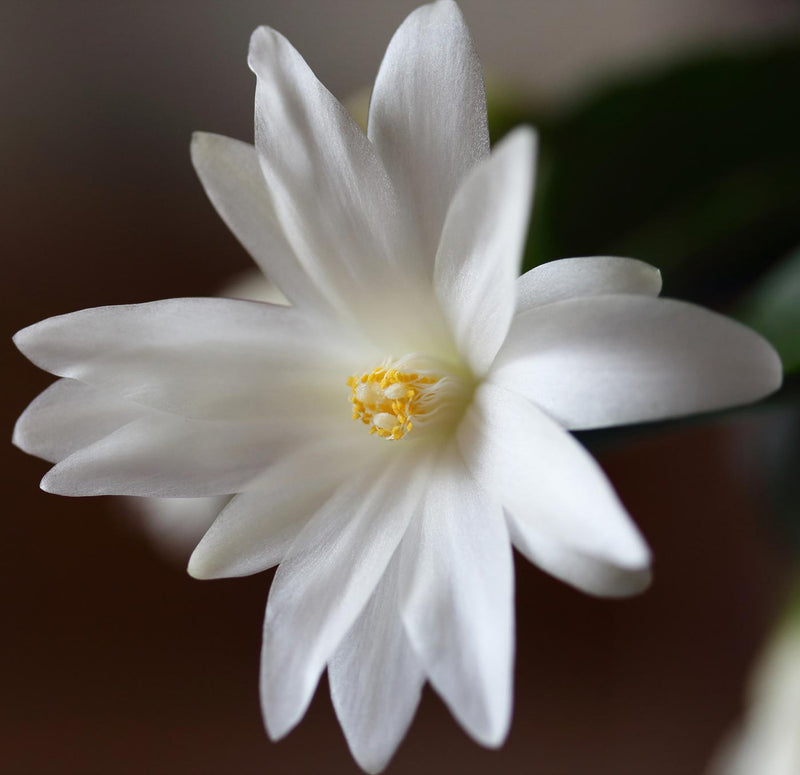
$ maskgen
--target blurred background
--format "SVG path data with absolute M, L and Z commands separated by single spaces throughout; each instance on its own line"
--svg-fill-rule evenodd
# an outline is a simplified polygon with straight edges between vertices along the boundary
M 800 4 L 786 0 L 494 0 L 460 2 L 487 72 L 493 135 L 523 121 L 540 127 L 542 154 L 527 265 L 564 256 L 614 254 L 639 257 L 663 269 L 666 294 L 692 299 L 750 322 L 776 343 L 789 373 L 800 367 Z M 286 33 L 332 92 L 344 100 L 371 84 L 389 37 L 416 2 L 248 0 L 109 1 L 4 0 L 0 8 L 1 216 L 5 279 L 0 314 L 6 336 L 44 317 L 92 306 L 213 293 L 251 263 L 210 207 L 188 161 L 189 133 L 200 128 L 251 141 L 254 80 L 245 63 L 249 33 L 261 23 Z M 782 392 L 759 407 L 688 421 L 581 436 L 598 457 L 654 549 L 657 575 L 651 591 L 631 601 L 607 602 L 587 598 L 518 560 L 516 707 L 510 739 L 500 752 L 485 751 L 467 739 L 430 691 L 388 773 L 481 772 L 618 775 L 692 775 L 706 772 L 723 739 L 748 710 L 746 688 L 754 663 L 791 603 L 800 535 L 800 420 L 797 379 L 790 375 Z M 0 641 L 0 771 L 17 773 L 355 773 L 323 682 L 305 720 L 285 741 L 271 745 L 262 729 L 257 697 L 258 651 L 270 573 L 235 581 L 197 582 L 184 573 L 189 548 L 168 552 L 142 526 L 136 505 L 114 498 L 68 499 L 44 494 L 36 485 L 48 466 L 7 445 L 2 452 L 7 504 L 0 545 L 4 634 Z M 9 438 L 15 417 L 50 380 L 16 353 L 7 338 L 2 350 L 6 399 L 1 410 Z

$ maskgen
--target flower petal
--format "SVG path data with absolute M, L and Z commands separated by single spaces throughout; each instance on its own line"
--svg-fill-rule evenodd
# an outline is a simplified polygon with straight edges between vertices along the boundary
M 86 382 L 138 403 L 191 417 L 218 419 L 258 418 L 276 410 L 300 414 L 307 406 L 322 410 L 346 400 L 345 378 L 363 355 L 353 347 L 358 338 L 337 336 L 337 328 L 312 321 L 292 308 L 231 299 L 169 299 L 145 304 L 94 308 L 51 318 L 20 331 L 13 341 L 31 361 L 52 373 Z
M 384 769 L 405 735 L 418 705 L 425 678 L 421 667 L 409 643 L 402 625 L 398 602 L 399 553 L 398 549 L 366 606 L 337 649 L 328 665 L 331 698 L 353 756 L 363 770 L 376 774 Z
M 293 541 L 308 520 L 323 504 L 337 487 L 373 453 L 375 440 L 364 433 L 343 438 L 334 437 L 302 446 L 289 456 L 279 460 L 262 475 L 249 491 L 235 496 L 220 514 L 196 548 L 189 562 L 188 572 L 196 578 L 215 578 L 250 575 L 267 569 L 281 562 Z
M 242 492 L 277 457 L 290 451 L 305 438 L 309 429 L 300 423 L 294 425 L 290 417 L 257 423 L 252 421 L 230 422 L 191 420 L 173 415 L 154 412 L 122 427 L 109 435 L 63 459 L 45 475 L 40 487 L 49 492 L 68 496 L 125 495 L 171 497 L 201 497 Z
M 512 542 L 522 554 L 538 567 L 558 579 L 588 594 L 600 597 L 617 598 L 639 594 L 651 584 L 652 572 L 649 567 L 624 567 L 576 548 L 542 525 L 538 525 L 532 520 L 522 522 L 509 512 L 507 518 Z
M 268 732 L 273 739 L 281 738 L 298 723 L 310 701 L 323 668 L 364 607 L 382 575 L 406 529 L 426 485 L 430 463 L 424 448 L 398 451 L 392 449 L 379 455 L 377 460 L 343 485 L 303 529 L 278 569 L 270 592 L 265 620 L 260 681 L 262 708 Z M 383 454 L 390 454 L 388 465 Z
M 649 567 L 649 550 L 597 463 L 572 436 L 524 398 L 489 382 L 479 387 L 456 434 L 468 468 L 483 486 L 501 500 L 508 513 L 518 548 L 536 563 L 539 555 L 528 550 L 542 545 L 539 536 L 550 539 L 550 546 L 560 548 L 561 566 L 557 551 L 541 549 L 547 570 L 572 583 L 577 579 L 582 588 L 604 588 L 604 579 L 598 577 L 596 585 L 591 577 L 593 570 L 606 574 L 609 565 L 638 575 Z M 587 566 L 582 574 L 572 568 L 574 557 L 581 554 L 593 559 L 593 567 Z
M 381 65 L 371 97 L 368 132 L 419 232 L 421 248 L 431 271 L 448 207 L 466 173 L 489 153 L 489 139 L 483 78 L 480 65 L 461 13 L 454 1 L 444 0 L 417 9 L 404 21 L 391 40 Z
M 517 314 L 540 305 L 571 298 L 595 295 L 624 294 L 642 294 L 650 296 L 658 296 L 661 290 L 661 275 L 658 269 L 640 260 L 611 256 L 569 258 L 544 263 L 526 272 L 517 280 Z
M 13 432 L 13 443 L 26 452 L 52 462 L 56 462 L 112 433 L 124 425 L 144 415 L 148 411 L 133 403 L 75 380 L 61 379 L 52 384 L 31 403 L 18 419 Z
M 420 252 L 411 246 L 411 237 L 388 176 L 373 147 L 343 106 L 323 87 L 291 44 L 277 32 L 262 26 L 251 37 L 249 64 L 257 76 L 255 139 L 262 167 L 285 236 L 307 273 L 345 319 L 356 320 L 367 328 L 377 327 L 377 336 L 392 330 L 408 318 L 408 298 L 424 291 Z
M 485 372 L 505 338 L 514 310 L 515 288 L 527 227 L 531 201 L 535 136 L 531 129 L 524 127 L 516 130 L 496 147 L 490 158 L 472 170 L 458 191 L 448 211 L 436 260 L 434 279 L 435 290 L 454 333 L 457 347 L 477 375 Z
M 191 157 L 196 171 L 211 202 L 225 223 L 253 258 L 267 277 L 276 284 L 292 303 L 310 311 L 320 312 L 327 307 L 325 300 L 299 264 L 278 223 L 254 146 L 215 134 L 197 132 L 192 136 Z
M 745 326 L 712 312 L 687 303 L 669 299 L 655 299 L 640 295 L 615 295 L 571 299 L 531 309 L 517 316 L 494 366 L 492 380 L 527 397 L 567 428 L 584 429 L 666 418 L 733 406 L 759 399 L 780 387 L 782 375 L 780 360 L 771 345 Z
M 402 545 L 401 600 L 403 619 L 410 641 L 432 683 L 460 723 L 481 745 L 500 746 L 507 735 L 511 715 L 514 637 L 512 553 L 500 503 L 481 489 L 465 468 L 457 451 L 451 449 L 436 465 L 435 478 L 423 501 L 421 516 L 412 523 Z

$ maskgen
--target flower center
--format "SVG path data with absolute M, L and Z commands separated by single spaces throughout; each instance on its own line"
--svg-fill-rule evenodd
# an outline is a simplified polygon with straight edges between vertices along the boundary
M 349 377 L 347 383 L 351 389 L 350 401 L 353 407 L 352 417 L 369 427 L 369 433 L 388 440 L 400 440 L 414 430 L 417 436 L 423 429 L 441 425 L 447 418 L 451 419 L 463 402 L 465 391 L 463 380 L 450 374 L 443 374 L 428 362 L 418 356 L 407 356 L 401 359 L 388 358 L 379 366 L 372 371 Z

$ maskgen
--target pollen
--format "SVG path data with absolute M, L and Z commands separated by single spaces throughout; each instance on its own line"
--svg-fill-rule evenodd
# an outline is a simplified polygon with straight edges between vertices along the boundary
M 396 361 L 388 358 L 378 367 L 371 371 L 349 377 L 346 382 L 351 389 L 352 418 L 368 427 L 369 433 L 388 440 L 401 440 L 415 429 L 420 430 L 449 414 L 455 397 L 460 391 L 456 379 L 451 376 L 411 368 L 412 363 L 407 358 Z

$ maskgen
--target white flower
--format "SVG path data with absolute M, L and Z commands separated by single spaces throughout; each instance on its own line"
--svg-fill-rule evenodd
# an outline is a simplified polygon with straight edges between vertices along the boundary
M 171 498 L 147 497 L 121 498 L 129 508 L 123 508 L 124 516 L 132 518 L 138 528 L 142 529 L 150 539 L 156 550 L 166 557 L 184 562 L 230 498 L 224 495 L 198 498 Z M 245 299 L 280 304 L 288 303 L 282 292 L 257 269 L 249 269 L 234 276 L 220 291 L 218 295 L 224 298 Z
M 772 347 L 743 326 L 686 303 L 659 299 L 660 273 L 639 261 L 608 257 L 571 259 L 544 265 L 517 279 L 530 208 L 535 141 L 531 129 L 518 129 L 489 155 L 483 78 L 457 5 L 443 0 L 412 12 L 389 45 L 374 87 L 366 136 L 282 36 L 267 27 L 253 33 L 249 62 L 257 77 L 255 147 L 222 137 L 198 134 L 191 145 L 194 164 L 217 211 L 293 306 L 223 299 L 176 299 L 131 306 L 96 308 L 47 320 L 21 331 L 14 341 L 34 363 L 63 378 L 39 396 L 19 420 L 14 439 L 21 448 L 57 463 L 42 480 L 44 490 L 69 495 L 124 494 L 183 498 L 235 494 L 196 549 L 188 569 L 199 578 L 253 574 L 280 563 L 266 607 L 260 692 L 268 732 L 278 739 L 299 722 L 327 666 L 335 708 L 355 757 L 364 769 L 377 772 L 385 765 L 410 724 L 424 681 L 429 680 L 467 731 L 485 746 L 500 746 L 509 728 L 514 644 L 512 544 L 541 568 L 591 594 L 617 596 L 639 591 L 649 582 L 650 553 L 602 471 L 567 431 L 674 416 L 747 402 L 778 388 L 782 369 Z
M 710 766 L 709 775 L 796 775 L 800 770 L 800 611 L 790 610 L 788 618 L 778 628 L 760 657 L 750 681 L 747 712 L 740 726 L 731 733 Z

